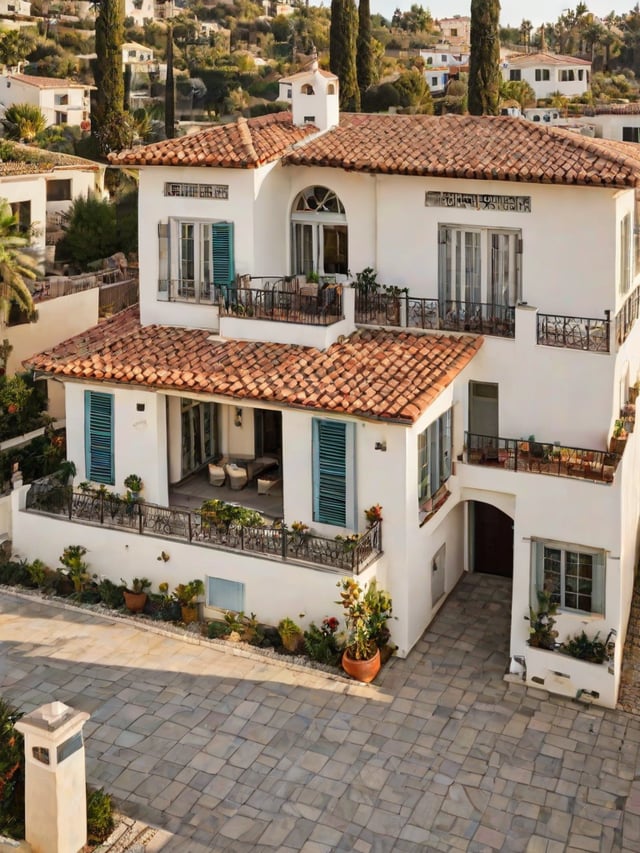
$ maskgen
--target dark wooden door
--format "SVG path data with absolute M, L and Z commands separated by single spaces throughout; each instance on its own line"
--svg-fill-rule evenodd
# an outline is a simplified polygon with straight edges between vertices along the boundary
M 481 502 L 474 502 L 472 506 L 474 538 L 473 558 L 473 571 L 509 577 L 513 577 L 513 522 L 509 516 L 492 506 Z

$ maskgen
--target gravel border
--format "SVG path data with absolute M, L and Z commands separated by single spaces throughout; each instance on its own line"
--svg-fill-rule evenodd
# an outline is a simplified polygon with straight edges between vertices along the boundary
M 292 655 L 293 661 L 272 649 L 263 649 L 240 642 L 232 642 L 204 637 L 191 628 L 182 628 L 171 623 L 159 623 L 144 616 L 137 616 L 120 611 L 114 611 L 101 604 L 71 603 L 52 596 L 46 596 L 36 589 L 0 585 L 0 593 L 27 601 L 33 601 L 62 610 L 84 612 L 113 623 L 124 623 L 135 628 L 162 636 L 170 637 L 190 644 L 210 647 L 226 653 L 263 663 L 270 663 L 295 672 L 312 672 L 321 677 L 348 686 L 367 687 L 376 690 L 378 685 L 358 682 L 328 666 L 311 660 L 308 656 Z M 196 623 L 199 629 L 201 623 Z

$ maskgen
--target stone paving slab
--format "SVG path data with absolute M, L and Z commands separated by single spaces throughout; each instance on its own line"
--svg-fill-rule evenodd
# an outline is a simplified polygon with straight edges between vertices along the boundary
M 355 851 L 367 853 L 394 851 L 517 851 L 548 853 L 573 850 L 640 851 L 640 775 L 636 772 L 640 742 L 640 719 L 624 712 L 584 706 L 503 680 L 507 659 L 511 589 L 509 580 L 471 574 L 464 579 L 406 660 L 392 659 L 374 685 L 358 685 L 306 668 L 282 667 L 276 662 L 140 630 L 132 624 L 0 593 L 0 695 L 27 711 L 55 698 L 91 711 L 85 730 L 88 780 L 109 790 L 131 822 L 156 834 L 142 846 L 165 853 L 213 853 L 217 851 Z

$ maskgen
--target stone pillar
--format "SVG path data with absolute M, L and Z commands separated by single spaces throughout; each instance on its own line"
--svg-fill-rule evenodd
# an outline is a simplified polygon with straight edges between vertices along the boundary
M 87 842 L 85 760 L 82 727 L 89 717 L 88 713 L 75 710 L 61 702 L 51 702 L 24 716 L 15 726 L 25 737 L 25 814 L 26 840 L 31 844 L 33 853 L 78 853 Z

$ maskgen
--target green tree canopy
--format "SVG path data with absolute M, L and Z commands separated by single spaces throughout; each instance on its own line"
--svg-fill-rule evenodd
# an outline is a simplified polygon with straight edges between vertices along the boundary
M 499 25 L 500 5 L 499 0 L 471 0 L 471 30 L 470 34 L 471 48 L 469 75 L 468 104 L 469 112 L 473 115 L 498 115 L 499 95 L 501 79 L 500 64 Z
M 40 108 L 34 105 L 25 103 L 11 105 L 7 108 L 2 119 L 2 123 L 5 134 L 9 139 L 25 142 L 30 142 L 46 128 L 46 120 Z
M 119 249 L 117 236 L 116 215 L 114 206 L 108 201 L 91 195 L 76 198 L 70 208 L 63 238 L 56 245 L 56 254 L 60 259 L 71 261 L 84 268 L 90 263 L 113 254 Z
M 123 4 L 118 0 L 101 0 L 95 27 L 95 40 L 97 57 L 94 63 L 94 76 L 96 87 L 92 120 L 92 132 L 96 139 L 100 152 L 105 155 L 112 151 L 125 147 L 131 135 L 130 127 L 126 127 L 128 135 L 123 136 L 122 129 L 125 117 L 124 112 L 124 79 L 122 71 L 123 17 Z
M 357 11 L 353 0 L 332 0 L 331 7 L 330 42 L 330 70 L 339 78 L 340 88 L 340 108 L 349 111 L 360 111 L 360 92 L 358 87 L 356 65 Z
M 28 239 L 19 234 L 17 218 L 13 214 L 7 201 L 0 198 L 0 309 L 6 321 L 12 302 L 16 304 L 22 312 L 31 318 L 36 314 L 31 293 L 25 280 L 36 278 L 39 271 L 36 261 L 22 250 L 28 245 Z
M 356 45 L 356 56 L 357 78 L 361 99 L 368 88 L 372 85 L 374 78 L 370 5 L 369 0 L 359 0 L 358 13 L 358 29 Z

